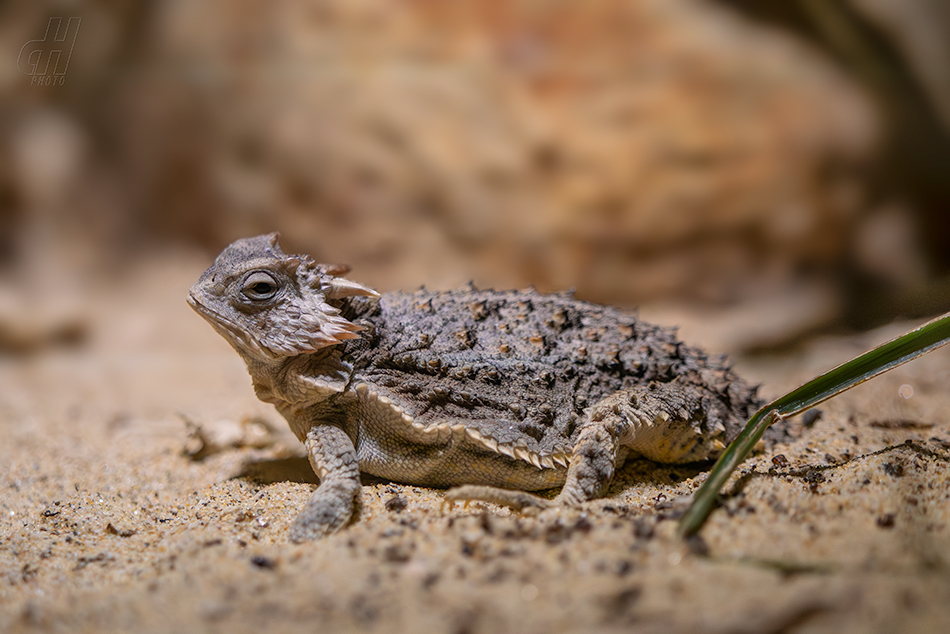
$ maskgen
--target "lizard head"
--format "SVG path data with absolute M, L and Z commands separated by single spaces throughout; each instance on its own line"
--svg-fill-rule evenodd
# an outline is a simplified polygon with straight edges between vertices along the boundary
M 341 277 L 347 267 L 316 264 L 309 257 L 284 254 L 278 245 L 279 233 L 238 240 L 226 247 L 189 291 L 188 303 L 204 318 L 248 361 L 271 362 L 284 358 L 312 352 L 354 338 L 362 327 L 345 319 L 331 302 L 350 296 L 361 295 L 377 297 L 376 291 Z

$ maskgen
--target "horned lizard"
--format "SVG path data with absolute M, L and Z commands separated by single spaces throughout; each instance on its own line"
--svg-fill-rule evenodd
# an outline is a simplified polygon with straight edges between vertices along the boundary
M 723 361 L 678 341 L 671 330 L 648 324 L 621 310 L 577 300 L 569 293 L 545 295 L 534 291 L 457 290 L 380 293 L 344 277 L 347 268 L 316 263 L 307 256 L 283 254 L 276 233 L 236 241 L 227 247 L 191 289 L 188 301 L 244 358 L 258 398 L 275 406 L 304 445 L 320 484 L 293 523 L 290 538 L 302 542 L 340 529 L 349 521 L 361 492 L 360 471 L 413 486 L 450 487 L 446 500 L 480 499 L 514 506 L 580 503 L 602 495 L 616 470 L 631 455 L 666 463 L 682 463 L 714 458 L 760 404 L 755 388 L 739 379 Z M 551 501 L 524 492 L 560 487 L 562 491 Z

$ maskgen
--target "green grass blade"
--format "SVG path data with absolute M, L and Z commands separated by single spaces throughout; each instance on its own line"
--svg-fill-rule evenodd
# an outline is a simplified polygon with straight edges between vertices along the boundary
M 709 476 L 697 492 L 692 503 L 680 522 L 680 535 L 687 536 L 694 534 L 700 529 L 712 510 L 719 492 L 732 473 L 748 455 L 770 425 L 777 421 L 797 414 L 876 376 L 914 359 L 950 342 L 950 312 L 824 373 L 770 403 L 754 414 L 738 437 L 727 448 L 713 467 Z

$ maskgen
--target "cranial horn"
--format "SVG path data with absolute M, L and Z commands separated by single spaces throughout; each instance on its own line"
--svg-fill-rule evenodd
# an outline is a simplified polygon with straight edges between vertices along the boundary
M 325 295 L 327 299 L 336 299 L 358 295 L 362 296 L 379 297 L 379 293 L 371 288 L 341 277 L 333 277 L 327 283 Z

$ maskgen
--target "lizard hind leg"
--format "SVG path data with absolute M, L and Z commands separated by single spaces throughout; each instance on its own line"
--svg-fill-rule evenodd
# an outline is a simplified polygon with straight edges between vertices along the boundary
M 559 495 L 551 501 L 524 492 L 483 486 L 464 486 L 449 490 L 445 497 L 447 502 L 477 500 L 499 504 L 519 511 L 529 507 L 544 508 L 560 505 L 574 505 L 602 496 L 616 471 L 630 453 L 663 463 L 680 463 L 705 459 L 724 446 L 715 437 L 717 430 L 711 429 L 707 421 L 702 396 L 693 388 L 679 384 L 652 383 L 647 386 L 619 390 L 603 399 L 587 411 L 587 416 L 578 428 L 566 481 Z
M 669 463 L 688 462 L 703 459 L 709 456 L 704 430 L 706 419 L 701 396 L 692 388 L 679 383 L 652 383 L 648 385 L 620 390 L 604 398 L 587 411 L 586 418 L 579 427 L 565 484 L 555 501 L 568 506 L 603 496 L 617 468 L 622 465 L 628 455 L 639 455 L 658 462 Z
M 573 449 L 566 481 L 559 495 L 551 501 L 522 491 L 487 486 L 467 485 L 448 490 L 444 498 L 445 502 L 468 501 L 480 501 L 494 503 L 519 511 L 531 508 L 544 508 L 563 505 L 574 505 L 600 496 L 612 478 L 621 450 L 624 458 L 627 451 L 621 449 L 618 438 L 626 428 L 623 416 L 618 414 L 612 405 L 603 407 L 599 404 L 590 410 L 587 417 L 580 427 Z

